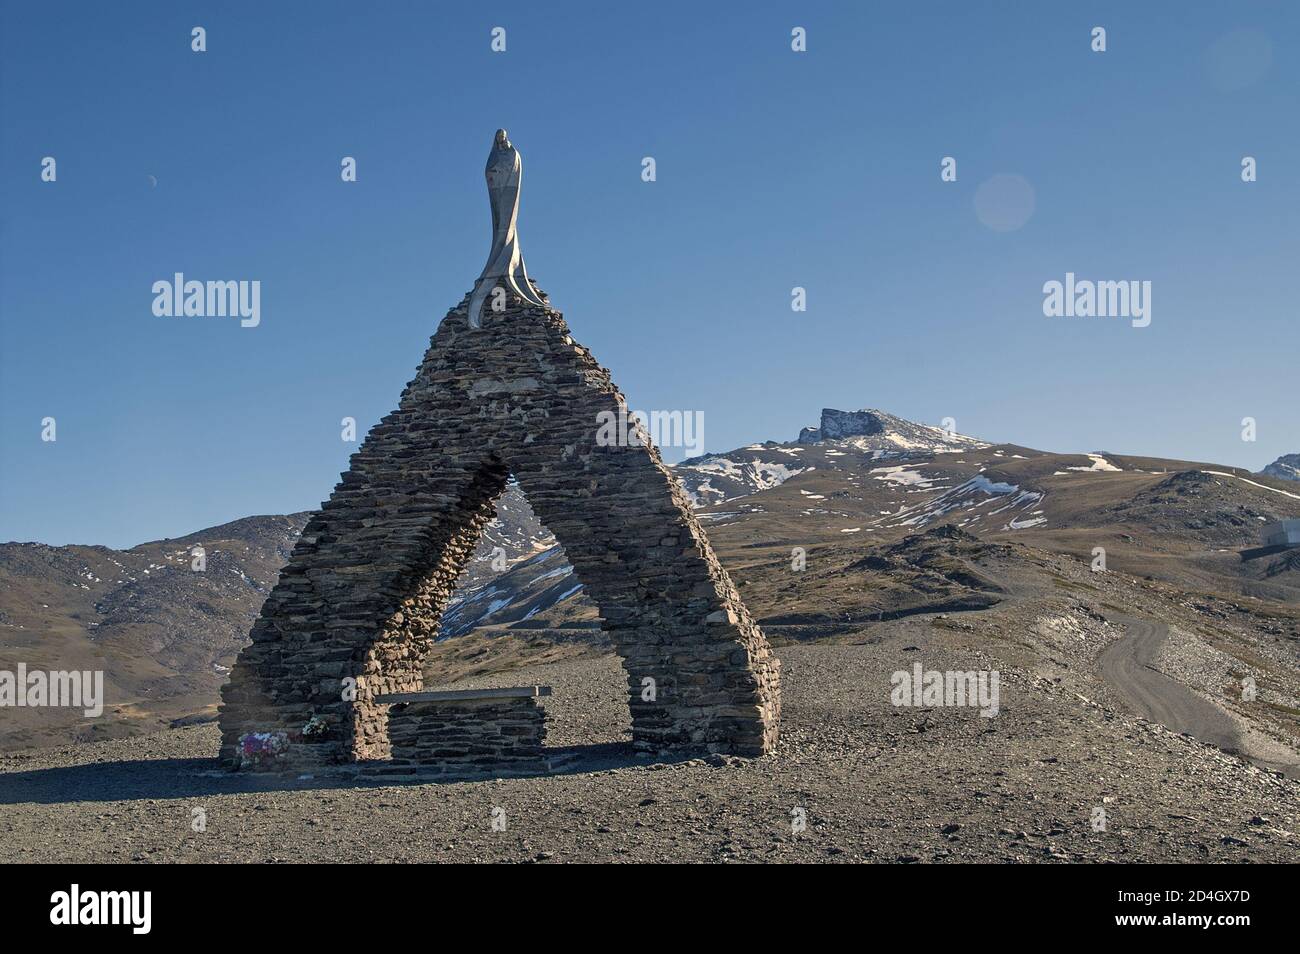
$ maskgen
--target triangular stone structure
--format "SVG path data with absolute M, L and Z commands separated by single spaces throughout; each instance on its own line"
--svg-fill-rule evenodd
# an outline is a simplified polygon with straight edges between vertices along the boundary
M 502 130 L 488 162 L 488 180 L 494 215 L 494 250 L 475 290 L 445 316 L 397 408 L 372 429 L 330 498 L 309 521 L 224 688 L 220 719 L 223 762 L 239 765 L 241 740 L 249 733 L 272 733 L 291 747 L 280 762 L 294 768 L 385 757 L 388 752 L 386 707 L 372 701 L 381 694 L 423 689 L 422 665 L 460 572 L 513 472 L 537 515 L 557 538 L 600 615 L 627 672 L 634 745 L 651 750 L 697 749 L 758 756 L 774 748 L 779 727 L 779 664 L 714 554 L 685 494 L 648 440 L 612 443 L 601 438 L 603 422 L 629 419 L 624 398 L 588 350 L 574 342 L 561 315 L 526 276 L 515 230 L 521 163 Z

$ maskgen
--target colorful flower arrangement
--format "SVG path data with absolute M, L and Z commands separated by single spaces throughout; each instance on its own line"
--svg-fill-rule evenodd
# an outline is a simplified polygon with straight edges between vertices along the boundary
M 288 751 L 290 743 L 287 734 L 283 732 L 264 732 L 262 733 L 247 733 L 240 738 L 239 743 L 241 763 L 260 768 L 272 767 Z

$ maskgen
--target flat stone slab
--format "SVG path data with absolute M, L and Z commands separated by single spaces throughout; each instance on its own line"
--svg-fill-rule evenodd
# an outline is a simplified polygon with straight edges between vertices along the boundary
M 431 691 L 386 694 L 375 697 L 373 701 L 379 704 L 397 704 L 423 702 L 452 702 L 549 696 L 553 693 L 551 686 L 525 686 L 518 687 Z

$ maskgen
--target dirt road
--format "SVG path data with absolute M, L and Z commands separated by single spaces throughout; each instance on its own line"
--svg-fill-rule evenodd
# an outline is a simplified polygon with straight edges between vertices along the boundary
M 1173 731 L 1185 733 L 1229 752 L 1238 752 L 1241 748 L 1240 733 L 1234 720 L 1221 709 L 1153 666 L 1163 641 L 1169 637 L 1167 624 L 1117 614 L 1114 619 L 1127 627 L 1128 633 L 1103 651 L 1099 659 L 1101 674 L 1143 717 L 1160 723 Z

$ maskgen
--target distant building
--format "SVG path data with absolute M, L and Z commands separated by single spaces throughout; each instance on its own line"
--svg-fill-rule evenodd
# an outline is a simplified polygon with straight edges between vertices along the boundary
M 1282 520 L 1262 527 L 1263 545 L 1267 547 L 1280 546 L 1300 546 L 1300 519 L 1293 518 Z

